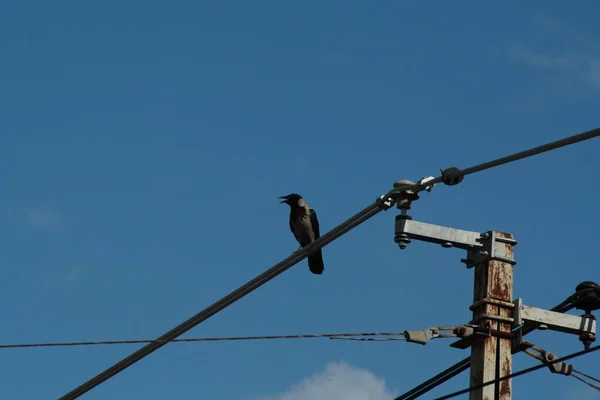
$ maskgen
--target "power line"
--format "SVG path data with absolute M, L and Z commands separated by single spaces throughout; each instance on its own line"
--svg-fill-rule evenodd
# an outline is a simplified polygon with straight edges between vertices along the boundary
M 600 386 L 597 385 L 592 383 L 581 377 L 582 376 L 591 380 L 600 383 L 600 379 L 594 377 L 573 368 L 571 377 L 572 376 L 590 387 L 600 391 Z M 576 374 L 581 375 L 581 376 L 577 376 Z
M 579 376 L 575 375 L 570 375 L 574 378 L 575 378 L 581 382 L 592 388 L 597 390 L 600 391 L 600 386 L 598 386 L 592 383 L 587 381 L 583 378 Z
M 471 367 L 471 361 L 470 357 L 467 357 L 416 387 L 393 400 L 414 400 L 457 375 Z M 551 309 L 551 311 L 565 313 L 574 307 L 573 301 L 577 294 L 575 292 L 562 302 Z M 522 336 L 524 336 L 536 329 L 535 327 L 529 326 L 521 328 Z
M 437 375 L 400 396 L 393 400 L 413 400 L 417 398 L 469 368 L 471 364 L 470 357 L 467 357 L 454 365 L 443 371 Z
M 332 337 L 329 339 L 338 340 L 359 341 L 377 341 L 381 342 L 398 341 L 406 341 L 406 338 L 352 338 L 336 337 Z
M 574 372 L 592 380 L 596 382 L 600 383 L 600 379 L 594 377 L 577 370 L 576 370 L 573 368 L 572 372 Z
M 481 171 L 505 164 L 556 149 L 590 139 L 600 136 L 600 128 L 596 128 L 586 132 L 568 137 L 514 154 L 481 164 L 461 171 L 462 176 Z
M 492 384 L 496 384 L 502 381 L 523 375 L 546 367 L 546 364 L 540 364 L 493 380 L 474 386 L 434 399 L 435 400 L 444 400 L 452 398 L 481 388 Z M 561 358 L 552 361 L 552 363 L 560 362 L 599 350 L 600 350 L 600 345 L 591 348 L 588 350 L 583 350 Z
M 158 349 L 166 344 L 258 288 L 304 259 L 310 253 L 321 248 L 350 230 L 374 216 L 386 208 L 385 203 L 397 190 L 392 190 L 369 206 L 307 246 L 301 249 L 263 273 L 169 331 L 154 341 L 128 356 L 63 396 L 58 400 L 72 400 L 82 395 Z M 450 185 L 458 182 L 453 179 L 481 171 L 578 142 L 600 136 L 600 127 L 590 131 L 505 157 L 472 167 L 462 171 L 455 169 L 448 170 L 439 177 L 422 184 L 405 186 L 400 190 L 422 190 L 436 183 L 443 182 Z
M 296 252 L 260 275 L 240 287 L 158 338 L 120 361 L 60 398 L 58 400 L 72 400 L 82 395 L 158 349 L 246 295 L 250 293 L 301 261 L 311 252 L 324 246 L 383 210 L 380 206 L 384 200 L 379 199 L 369 206 L 307 246 Z M 417 188 L 418 184 L 413 186 Z
M 546 152 L 600 136 L 600 128 L 596 128 L 585 132 L 552 142 L 517 153 L 490 161 L 468 168 L 461 170 L 455 169 L 447 178 L 461 178 L 467 175 L 479 172 L 516 161 Z M 429 185 L 439 183 L 444 181 L 445 175 L 426 182 Z M 451 185 L 460 182 L 458 179 L 455 183 L 446 183 Z M 421 185 L 420 190 L 421 190 L 427 185 Z M 407 187 L 408 191 L 413 189 Z
M 191 338 L 170 340 L 173 342 L 192 342 L 215 341 L 232 341 L 255 340 L 292 339 L 321 338 L 355 340 L 405 340 L 405 338 L 371 338 L 371 336 L 403 336 L 403 332 L 370 332 L 368 333 L 341 333 L 284 335 L 256 336 L 224 337 Z M 132 344 L 151 343 L 159 340 L 119 340 L 117 341 L 91 341 L 69 342 L 36 343 L 32 344 L 8 344 L 0 345 L 0 349 L 19 348 L 50 347 L 92 346 L 93 345 L 111 345 Z

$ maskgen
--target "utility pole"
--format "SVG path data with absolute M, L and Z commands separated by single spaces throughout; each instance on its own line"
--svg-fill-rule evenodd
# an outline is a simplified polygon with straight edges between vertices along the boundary
M 509 319 L 512 318 L 513 298 L 513 264 L 507 261 L 491 259 L 474 266 L 474 293 L 472 310 L 473 314 L 473 324 L 488 325 L 493 336 L 481 336 L 475 339 L 471 346 L 471 369 L 470 382 L 471 388 L 493 380 L 498 376 L 506 376 L 512 373 L 512 343 L 511 334 L 512 324 Z M 507 379 L 495 384 L 471 391 L 469 400 L 510 400 L 512 392 L 511 387 L 511 380 Z M 496 248 L 508 259 L 513 259 L 513 237 L 509 234 L 498 232 L 492 232 L 492 236 L 499 240 L 496 244 Z
M 396 218 L 395 240 L 403 250 L 413 239 L 436 243 L 447 248 L 455 247 L 467 250 L 467 258 L 462 260 L 468 268 L 474 268 L 474 290 L 472 310 L 474 319 L 463 329 L 463 335 L 469 337 L 456 343 L 454 347 L 462 348 L 471 347 L 471 370 L 470 383 L 472 387 L 494 380 L 496 377 L 509 375 L 512 371 L 512 336 L 511 332 L 513 325 L 512 312 L 515 306 L 513 302 L 513 269 L 516 262 L 513 258 L 513 248 L 517 243 L 511 234 L 495 231 L 481 233 L 461 230 L 414 221 L 407 213 L 411 206 L 412 201 L 419 199 L 418 193 L 408 190 L 403 191 L 402 187 L 413 183 L 404 179 L 393 184 L 399 191 L 396 204 L 401 213 Z M 511 400 L 511 381 L 507 379 L 495 384 L 474 390 L 470 394 L 470 400 Z M 473 332 L 467 335 L 466 331 Z
M 587 281 L 577 286 L 575 294 L 569 298 L 574 308 L 584 310 L 585 314 L 579 317 L 558 312 L 524 305 L 522 299 L 513 300 L 513 271 L 515 263 L 513 247 L 518 243 L 511 234 L 497 231 L 477 232 L 469 231 L 415 221 L 407 214 L 412 202 L 420 198 L 417 192 L 402 188 L 414 184 L 407 179 L 395 183 L 396 192 L 385 204 L 389 209 L 395 203 L 401 214 L 396 216 L 394 241 L 404 250 L 412 240 L 434 243 L 446 248 L 457 248 L 466 250 L 467 258 L 461 260 L 467 267 L 474 269 L 474 288 L 473 303 L 470 307 L 474 318 L 467 324 L 450 327 L 434 327 L 422 330 L 403 332 L 407 341 L 424 345 L 434 337 L 460 337 L 450 346 L 459 349 L 471 348 L 470 400 L 512 400 L 511 378 L 505 378 L 498 382 L 493 382 L 512 374 L 512 354 L 522 351 L 547 365 L 552 373 L 570 375 L 573 369 L 568 363 L 557 362 L 554 354 L 523 340 L 523 335 L 528 331 L 541 328 L 577 335 L 587 351 L 596 339 L 596 320 L 591 311 L 600 309 L 600 285 Z M 444 330 L 453 330 L 452 334 L 440 334 Z M 433 185 L 424 190 L 431 190 Z M 459 180 L 450 183 L 456 184 Z

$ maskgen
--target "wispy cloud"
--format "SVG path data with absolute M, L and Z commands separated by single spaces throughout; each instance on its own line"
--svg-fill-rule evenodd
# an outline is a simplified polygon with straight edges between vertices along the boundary
M 575 82 L 580 89 L 582 85 L 595 89 L 600 89 L 600 47 L 597 40 L 584 34 L 577 25 L 570 24 L 546 14 L 542 14 L 535 17 L 531 25 L 531 31 L 524 37 L 522 42 L 512 45 L 508 50 L 509 57 L 516 62 L 538 69 L 553 72 L 565 79 L 570 79 L 571 83 Z
M 69 267 L 55 268 L 51 271 L 47 271 L 45 276 L 42 279 L 42 283 L 45 288 L 52 288 L 57 286 L 66 287 L 73 285 L 77 280 L 82 272 L 79 267 L 73 265 Z
M 556 18 L 552 14 L 542 11 L 534 14 L 531 24 L 531 31 L 534 36 L 542 38 L 555 34 L 560 34 L 560 32 L 565 30 L 566 26 L 564 22 Z
M 398 394 L 387 389 L 384 380 L 377 378 L 374 374 L 367 370 L 354 367 L 342 362 L 337 363 L 329 363 L 322 372 L 316 374 L 291 387 L 287 392 L 261 399 L 264 400 L 303 400 L 307 399 L 316 400 L 336 400 L 340 399 L 351 400 L 390 400 L 396 397 Z
M 67 218 L 65 215 L 58 211 L 49 207 L 33 207 L 25 210 L 24 217 L 24 221 L 30 226 L 37 229 L 50 230 L 62 229 L 67 223 Z
M 569 70 L 576 69 L 578 65 L 578 61 L 574 56 L 549 54 L 544 54 L 526 49 L 520 45 L 513 45 L 510 49 L 510 54 L 514 60 L 526 63 L 532 66 L 550 70 Z
M 515 45 L 510 48 L 509 53 L 514 60 L 536 68 L 568 74 L 576 78 L 585 84 L 600 89 L 600 55 L 596 55 L 581 51 L 577 52 L 572 50 L 566 51 L 556 54 L 545 53 L 528 49 L 521 45 Z
M 590 61 L 589 76 L 590 80 L 600 88 L 600 57 L 594 59 Z

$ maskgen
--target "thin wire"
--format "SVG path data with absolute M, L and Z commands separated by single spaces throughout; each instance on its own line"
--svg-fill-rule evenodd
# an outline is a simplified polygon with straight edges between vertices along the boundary
M 403 341 L 407 339 L 405 338 L 362 338 L 342 337 L 330 337 L 330 339 L 339 340 L 344 340 L 365 341 Z
M 470 367 L 470 357 L 467 357 L 459 362 L 430 379 L 393 400 L 412 400 L 417 398 L 450 379 L 459 374 Z
M 600 136 L 600 128 L 596 128 L 585 132 L 555 141 L 517 153 L 487 162 L 461 170 L 456 173 L 456 177 L 462 177 L 516 161 L 529 157 L 553 150 Z M 423 190 L 425 187 L 442 182 L 442 177 L 438 177 L 419 186 L 419 190 Z M 411 188 L 407 190 L 413 190 Z
M 266 283 L 304 259 L 312 252 L 324 246 L 383 210 L 382 205 L 393 190 L 369 206 L 307 246 L 301 249 L 255 278 L 161 336 L 158 340 L 148 344 L 115 364 L 63 396 L 58 400 L 72 400 L 82 395 L 163 346 L 170 341 L 176 338 Z M 460 175 L 464 176 L 487 169 L 585 140 L 600 136 L 600 127 L 590 131 L 509 156 L 472 167 L 461 171 Z M 436 183 L 442 182 L 441 176 L 422 184 L 417 184 L 403 187 L 404 190 L 422 190 Z
M 577 373 L 590 379 L 596 382 L 600 383 L 600 379 L 598 379 L 592 376 L 586 374 L 573 368 L 573 370 L 572 371 Z
M 565 138 L 514 154 L 491 161 L 469 168 L 462 170 L 460 175 L 465 176 L 474 173 L 512 162 L 549 151 L 590 139 L 600 136 L 600 128 L 596 128 L 586 132 Z
M 61 400 L 70 400 L 75 399 L 102 383 L 191 329 L 233 303 L 266 283 L 304 259 L 311 252 L 324 246 L 383 210 L 380 206 L 386 198 L 377 200 L 369 206 L 307 246 L 301 249 L 263 273 L 240 287 L 158 338 L 102 372 L 58 399 Z
M 462 394 L 468 393 L 475 390 L 479 389 L 492 384 L 496 384 L 502 381 L 523 375 L 546 367 L 546 364 L 540 364 L 493 380 L 468 388 L 434 399 L 435 400 L 444 400 L 452 398 Z M 595 351 L 600 350 L 600 345 L 590 348 L 590 350 L 583 350 L 561 358 L 551 361 L 554 363 L 565 361 L 572 358 L 578 357 L 584 354 L 590 353 Z
M 462 360 L 416 387 L 393 400 L 414 400 L 438 386 L 454 377 L 470 367 L 471 363 L 470 357 L 467 357 Z M 574 293 L 564 301 L 552 308 L 551 311 L 563 313 L 571 309 L 574 305 L 570 304 L 575 297 Z M 536 329 L 535 327 L 527 326 L 522 329 L 522 336 L 524 336 Z
M 600 391 L 600 387 L 596 385 L 591 383 L 580 377 L 575 375 L 570 375 L 573 377 L 577 379 L 583 383 L 599 391 Z
M 402 336 L 403 332 L 380 332 L 378 333 L 360 333 L 316 334 L 283 335 L 265 336 L 253 336 L 231 337 L 188 338 L 186 339 L 176 339 L 170 341 L 172 342 L 192 342 L 215 341 L 229 341 L 252 340 L 292 339 L 319 338 L 344 339 L 352 337 L 379 336 Z M 68 342 L 40 343 L 32 344 L 10 344 L 0 345 L 0 349 L 19 348 L 44 347 L 59 347 L 78 346 L 101 345 L 139 344 L 144 343 L 151 343 L 159 340 L 120 340 L 118 341 L 100 341 Z
M 573 302 L 577 297 L 577 296 L 582 294 L 585 293 L 590 292 L 596 290 L 593 288 L 586 288 L 588 289 L 583 289 L 574 293 L 567 298 L 561 303 L 552 309 L 552 311 L 555 311 L 565 313 L 569 311 L 574 308 L 576 307 L 573 303 Z

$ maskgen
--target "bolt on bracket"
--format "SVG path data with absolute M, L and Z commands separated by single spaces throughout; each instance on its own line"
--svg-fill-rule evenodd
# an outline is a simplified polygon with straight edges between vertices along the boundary
M 432 176 L 421 178 L 417 183 L 409 180 L 400 180 L 394 183 L 394 189 L 390 192 L 379 197 L 377 201 L 382 201 L 379 207 L 386 211 L 394 206 L 394 204 L 405 213 L 409 209 L 412 202 L 419 199 L 418 191 L 419 192 L 423 190 L 430 192 L 435 187 L 436 183 L 427 183 L 435 180 L 436 179 Z M 403 187 L 411 186 L 419 184 L 420 188 L 407 189 L 403 189 Z
M 502 243 L 516 245 L 517 241 L 513 239 L 503 237 L 499 235 L 494 231 L 480 233 L 431 224 L 412 220 L 410 216 L 402 214 L 396 217 L 395 236 L 395 240 L 399 245 L 402 250 L 413 240 L 423 241 L 438 244 L 446 248 L 456 247 L 460 249 L 467 250 L 467 258 L 461 260 L 469 268 L 481 263 L 491 260 L 497 260 L 515 265 L 516 261 L 512 258 L 508 257 L 504 250 L 507 246 L 497 246 L 497 243 Z
M 532 325 L 539 329 L 547 329 L 576 335 L 587 334 L 596 335 L 596 321 L 591 315 L 577 316 L 523 305 L 522 299 L 516 299 L 514 302 L 515 306 L 513 314 L 514 324 L 515 328 L 522 325 Z

